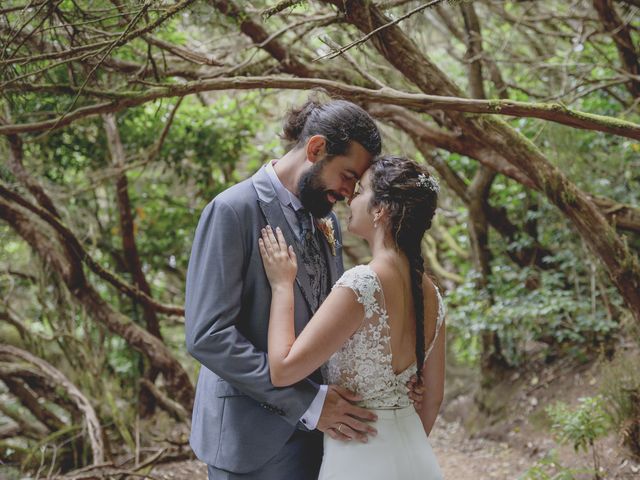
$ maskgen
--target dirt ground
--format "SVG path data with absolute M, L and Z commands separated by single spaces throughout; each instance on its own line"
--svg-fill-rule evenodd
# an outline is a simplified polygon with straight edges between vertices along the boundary
M 539 480 L 559 478 L 572 478 L 576 480 L 594 479 L 591 453 L 576 453 L 571 446 L 558 444 L 551 433 L 544 408 L 559 399 L 574 406 L 580 397 L 595 395 L 602 380 L 598 362 L 586 364 L 557 363 L 549 367 L 531 368 L 528 373 L 518 373 L 506 379 L 485 398 L 485 403 L 496 411 L 480 413 L 473 391 L 455 390 L 454 394 L 448 396 L 446 405 L 433 430 L 430 439 L 445 478 L 449 480 Z M 640 480 L 640 462 L 633 461 L 620 443 L 619 435 L 614 432 L 597 442 L 601 468 L 600 475 L 601 479 Z M 206 480 L 206 466 L 196 460 L 156 465 L 150 474 L 157 480 Z M 458 380 L 460 384 L 470 384 L 469 377 L 462 375 Z M 573 476 L 555 476 L 570 468 Z M 447 378 L 451 389 L 456 389 L 456 380 Z M 533 475 L 536 467 L 544 471 L 544 475 Z
M 551 439 L 539 438 L 531 442 L 524 443 L 525 450 L 508 442 L 500 442 L 482 438 L 469 438 L 460 423 L 439 420 L 431 436 L 431 441 L 445 478 L 449 480 L 510 480 L 525 478 L 523 474 L 550 450 L 558 447 Z M 206 480 L 207 476 L 206 466 L 197 460 L 158 465 L 149 473 L 157 480 Z M 640 479 L 640 464 L 625 460 L 617 461 L 612 457 L 608 463 L 604 458 L 607 470 L 602 473 L 602 479 Z M 560 457 L 572 458 L 572 450 L 560 449 Z M 574 466 L 582 464 L 589 465 L 590 456 L 582 455 L 582 462 L 573 462 Z M 576 480 L 593 478 L 587 474 L 575 475 Z M 602 453 L 612 455 L 614 450 L 607 451 L 606 446 Z M 521 443 L 519 439 L 512 443 Z

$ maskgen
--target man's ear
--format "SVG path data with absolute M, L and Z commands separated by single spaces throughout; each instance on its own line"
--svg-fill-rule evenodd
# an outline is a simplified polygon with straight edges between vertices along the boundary
M 314 135 L 308 139 L 306 146 L 306 157 L 310 162 L 315 163 L 320 160 L 326 156 L 326 140 L 324 136 L 320 135 Z

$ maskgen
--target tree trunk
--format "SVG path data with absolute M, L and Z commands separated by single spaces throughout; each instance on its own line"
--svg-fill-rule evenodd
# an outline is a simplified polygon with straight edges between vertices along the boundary
M 604 28 L 611 36 L 616 46 L 623 68 L 628 74 L 630 78 L 626 84 L 629 91 L 634 98 L 640 97 L 640 63 L 638 59 L 638 53 L 635 48 L 632 39 L 629 25 L 625 24 L 618 15 L 612 0 L 593 0 L 594 7 Z
M 118 172 L 116 178 L 116 194 L 125 262 L 127 269 L 131 275 L 134 284 L 143 292 L 151 298 L 152 293 L 143 270 L 135 239 L 134 221 L 131 203 L 128 191 L 128 181 L 125 169 L 125 153 L 117 126 L 115 114 L 105 114 L 103 118 L 103 122 L 113 163 Z M 146 386 L 146 383 L 141 383 L 140 398 L 138 405 L 141 416 L 146 418 L 155 411 L 156 398 Z M 142 304 L 143 314 L 147 331 L 162 341 L 159 321 L 155 310 L 148 304 Z M 150 368 L 143 372 L 144 377 L 153 383 L 157 377 L 158 373 L 156 369 Z

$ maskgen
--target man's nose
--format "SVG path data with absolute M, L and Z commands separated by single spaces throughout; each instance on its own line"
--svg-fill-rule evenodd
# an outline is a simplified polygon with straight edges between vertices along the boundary
M 342 187 L 339 192 L 341 195 L 347 199 L 350 199 L 353 194 L 355 187 L 355 183 L 352 182 L 342 183 Z

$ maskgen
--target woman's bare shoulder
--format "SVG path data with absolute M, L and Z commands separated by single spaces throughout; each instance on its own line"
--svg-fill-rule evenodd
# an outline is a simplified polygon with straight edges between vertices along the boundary
M 369 267 L 375 272 L 381 284 L 381 288 L 387 293 L 394 293 L 403 283 L 401 273 L 392 263 L 384 260 L 374 260 L 369 263 Z

